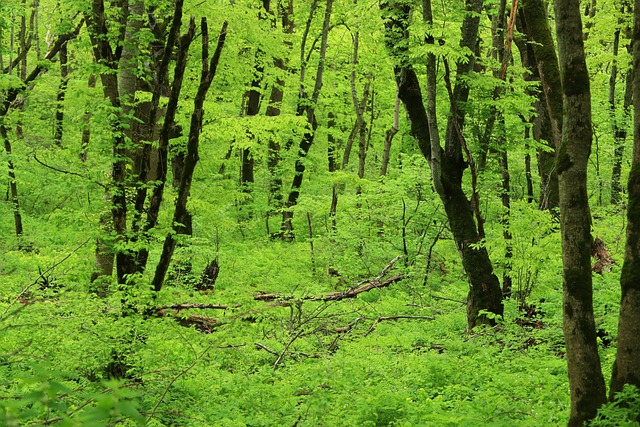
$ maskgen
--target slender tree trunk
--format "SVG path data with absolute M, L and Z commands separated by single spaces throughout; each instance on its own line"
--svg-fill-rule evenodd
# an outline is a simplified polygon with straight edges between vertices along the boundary
M 633 83 L 633 74 L 630 69 L 625 71 L 625 90 L 622 115 L 622 121 L 617 116 L 616 111 L 617 105 L 615 97 L 617 74 L 618 69 L 616 60 L 614 59 L 611 70 L 609 100 L 611 111 L 613 125 L 614 141 L 614 155 L 612 171 L 611 192 L 611 196 L 610 200 L 611 204 L 618 204 L 620 201 L 620 194 L 622 189 L 620 184 L 625 141 L 627 137 L 627 128 L 630 117 L 630 108 L 632 103 Z M 613 48 L 614 58 L 618 55 L 620 30 L 617 30 L 614 35 L 614 44 Z M 631 42 L 627 47 L 628 52 L 632 54 Z M 630 28 L 627 28 L 626 33 L 631 34 Z M 623 14 L 625 10 L 624 6 L 621 11 Z
M 261 97 L 260 89 L 262 84 L 262 76 L 265 68 L 260 65 L 256 65 L 255 70 L 255 76 L 251 83 L 251 88 L 248 92 L 245 114 L 247 116 L 255 116 L 259 113 Z M 242 190 L 245 191 L 250 192 L 254 181 L 254 159 L 250 148 L 247 147 L 242 150 L 241 157 L 241 179 L 240 181 Z M 259 52 L 256 56 L 259 56 Z
M 127 218 L 126 182 L 127 172 L 127 159 L 126 142 L 121 115 L 121 104 L 118 85 L 118 79 L 116 71 L 118 67 L 118 50 L 113 50 L 107 39 L 108 31 L 106 21 L 104 4 L 102 0 L 93 0 L 91 10 L 85 15 L 96 61 L 106 67 L 109 70 L 100 74 L 104 95 L 109 101 L 113 109 L 120 114 L 111 116 L 111 127 L 113 135 L 113 142 L 111 176 L 111 187 L 110 191 L 112 204 L 112 213 L 113 229 L 116 236 L 116 243 L 120 246 L 125 246 L 126 240 Z M 133 271 L 133 267 L 130 255 L 122 248 L 115 251 L 117 279 L 120 284 L 125 283 L 125 276 Z
M 194 101 L 194 106 L 191 119 L 184 170 L 182 175 L 173 217 L 173 231 L 176 232 L 184 222 L 187 211 L 187 203 L 189 195 L 194 171 L 199 158 L 198 149 L 204 113 L 204 102 L 216 72 L 223 47 L 226 39 L 227 21 L 223 23 L 219 36 L 216 49 L 210 61 L 208 50 L 209 46 L 207 20 L 203 17 L 201 21 L 202 43 L 202 66 L 200 82 Z M 161 290 L 176 244 L 174 233 L 168 233 L 165 239 L 161 255 L 152 282 L 152 287 L 157 293 Z
M 632 165 L 628 183 L 627 229 L 626 238 L 625 255 L 620 282 L 622 291 L 618 330 L 618 341 L 616 357 L 611 382 L 611 398 L 622 389 L 624 384 L 630 384 L 640 388 L 640 0 L 635 0 L 633 35 L 633 78 L 634 128 Z
M 82 121 L 83 125 L 81 137 L 81 144 L 80 148 L 79 157 L 83 162 L 86 162 L 88 157 L 88 148 L 90 143 L 91 135 L 91 124 L 92 112 L 90 108 L 86 107 L 85 106 L 85 110 Z M 92 89 L 96 87 L 96 75 L 92 73 L 89 75 L 88 82 L 88 87 Z
M 20 211 L 18 191 L 16 179 L 14 163 L 12 157 L 12 149 L 6 128 L 3 122 L 0 125 L 0 136 L 3 138 L 5 151 L 8 159 L 8 171 L 12 208 L 14 218 L 15 232 L 17 237 L 20 238 L 23 233 L 22 217 Z
M 557 171 L 555 167 L 555 152 L 560 145 L 563 117 L 562 90 L 555 46 L 549 25 L 546 5 L 543 0 L 523 0 L 523 10 L 525 30 L 532 49 L 539 77 L 542 85 L 541 104 L 537 108 L 538 115 L 541 119 L 540 134 L 540 139 L 547 139 L 552 150 L 548 152 L 544 150 L 539 151 L 539 169 L 541 177 L 541 187 L 540 208 L 550 210 L 559 206 L 557 183 Z M 546 117 L 550 118 L 547 124 Z M 546 115 L 542 112 L 546 109 Z
M 177 1 L 170 31 L 163 49 L 161 62 L 158 68 L 157 87 L 153 94 L 152 105 L 152 110 L 157 111 L 162 88 L 167 84 L 165 73 L 168 69 L 169 61 L 174 51 L 174 46 L 178 46 L 173 80 L 171 86 L 169 98 L 164 116 L 164 121 L 158 137 L 158 149 L 157 184 L 151 191 L 143 233 L 147 234 L 157 225 L 160 209 L 164 194 L 168 171 L 168 162 L 169 140 L 180 135 L 183 129 L 175 123 L 175 117 L 178 106 L 178 101 L 182 86 L 190 46 L 195 34 L 195 21 L 193 16 L 190 20 L 187 32 L 177 41 L 179 35 L 183 2 Z M 148 258 L 148 249 L 144 248 L 137 254 L 137 264 L 143 268 L 146 266 Z M 137 195 L 137 206 L 143 206 L 141 202 L 146 199 L 146 187 L 141 187 Z M 190 216 L 187 210 L 182 223 L 189 226 Z M 184 166 L 179 175 L 182 182 Z M 184 229 L 178 226 L 177 231 L 181 231 Z M 157 113 L 150 114 L 155 117 Z M 174 174 L 174 187 L 176 180 Z
M 64 103 L 68 81 L 68 59 L 67 42 L 62 47 L 59 54 L 60 68 L 60 82 L 56 99 L 56 109 L 54 131 L 54 143 L 58 146 L 62 146 L 64 113 Z
M 592 139 L 590 86 L 584 51 L 582 26 L 578 0 L 555 0 L 556 26 L 563 96 L 563 119 L 561 144 L 558 151 L 557 163 L 560 191 L 560 219 L 562 236 L 563 268 L 563 319 L 571 400 L 570 426 L 581 426 L 596 415 L 597 410 L 606 400 L 604 379 L 602 374 L 596 339 L 592 300 L 591 241 L 591 220 L 587 188 L 587 168 Z
M 311 99 L 307 99 L 304 90 L 304 74 L 301 70 L 301 95 L 299 100 L 298 115 L 305 115 L 310 128 L 306 130 L 300 142 L 299 146 L 298 157 L 295 163 L 295 170 L 292 185 L 283 212 L 282 223 L 281 228 L 283 237 L 289 239 L 293 238 L 293 208 L 297 203 L 306 167 L 304 161 L 313 143 L 315 132 L 318 126 L 317 120 L 315 114 L 315 110 L 323 83 L 323 76 L 324 70 L 328 36 L 330 28 L 330 21 L 332 10 L 333 0 L 327 0 L 319 54 L 319 58 L 314 87 Z M 301 56 L 304 60 L 304 42 L 302 45 Z
M 386 176 L 390 158 L 391 147 L 393 139 L 399 130 L 399 121 L 400 99 L 398 96 L 396 90 L 396 99 L 394 105 L 393 123 L 391 127 L 386 131 L 381 163 L 380 172 L 380 176 Z
M 269 218 L 272 213 L 280 213 L 283 206 L 282 181 L 282 176 L 279 166 L 281 158 L 281 150 L 280 143 L 276 135 L 269 137 L 268 146 L 268 152 L 267 165 L 269 172 L 270 179 L 269 186 L 269 204 L 271 208 L 267 215 L 267 233 L 270 234 L 269 225 Z M 268 104 L 265 113 L 266 117 L 276 117 L 280 115 L 281 111 L 281 104 L 283 99 L 285 82 L 284 76 L 289 72 L 288 67 L 284 58 L 276 58 L 274 61 L 275 68 L 281 73 L 276 79 L 276 83 L 272 85 Z M 283 1 L 278 2 L 278 13 L 280 14 L 283 32 L 287 35 L 292 34 L 295 27 L 293 19 L 293 0 L 288 0 L 285 7 Z M 271 7 L 265 3 L 265 8 L 268 12 L 273 14 Z M 290 41 L 285 40 L 285 44 L 289 50 L 292 45 Z M 275 27 L 275 17 L 273 21 Z
M 102 237 L 97 237 L 93 270 L 91 277 L 91 282 L 93 282 L 100 277 L 107 276 L 112 276 L 114 264 L 114 255 L 110 245 L 106 243 Z M 112 232 L 112 224 L 110 214 L 108 210 L 105 210 L 100 216 L 100 227 L 104 235 L 107 236 Z M 106 206 L 110 205 L 109 195 L 105 193 L 104 200 Z

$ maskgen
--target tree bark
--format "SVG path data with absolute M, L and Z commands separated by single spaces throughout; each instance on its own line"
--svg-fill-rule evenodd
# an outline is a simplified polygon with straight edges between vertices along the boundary
M 58 146 L 62 146 L 64 111 L 64 103 L 68 81 L 68 67 L 67 60 L 68 62 L 67 42 L 62 47 L 59 54 L 60 68 L 60 82 L 56 99 L 56 109 L 54 131 L 54 144 Z
M 628 182 L 628 194 L 627 223 L 625 255 L 620 282 L 622 291 L 618 330 L 618 345 L 611 383 L 611 399 L 615 393 L 621 390 L 624 384 L 630 384 L 640 388 L 640 0 L 636 0 L 634 9 L 633 44 L 633 77 L 634 129 L 632 166 Z
M 194 101 L 194 106 L 191 118 L 185 163 L 174 211 L 173 220 L 173 231 L 177 232 L 184 222 L 187 212 L 187 203 L 190 192 L 193 174 L 199 158 L 198 149 L 204 114 L 204 102 L 216 72 L 223 47 L 225 42 L 227 31 L 227 20 L 223 24 L 219 35 L 216 49 L 209 63 L 209 46 L 207 20 L 203 17 L 201 21 L 202 41 L 202 66 L 200 82 Z M 161 290 L 176 244 L 174 233 L 169 233 L 165 239 L 162 252 L 152 282 L 152 287 L 157 293 Z
M 474 65 L 474 55 L 457 64 L 458 82 L 450 94 L 451 113 L 448 119 L 444 150 L 441 146 L 435 109 L 436 97 L 435 55 L 427 55 L 427 109 L 422 102 L 422 96 L 417 77 L 408 60 L 407 50 L 409 6 L 389 1 L 381 4 L 381 8 L 385 14 L 385 41 L 395 61 L 395 72 L 399 95 L 407 111 L 413 135 L 421 151 L 430 164 L 434 186 L 441 199 L 470 284 L 470 289 L 467 302 L 467 324 L 468 330 L 481 323 L 495 323 L 491 316 L 479 313 L 484 310 L 499 316 L 503 315 L 502 295 L 498 279 L 494 272 L 486 248 L 480 244 L 481 237 L 474 221 L 474 211 L 462 188 L 462 176 L 467 166 L 462 153 L 464 142 L 462 132 L 465 114 L 461 106 L 468 100 L 469 88 L 462 82 Z M 476 52 L 479 18 L 482 8 L 482 1 L 471 0 L 466 2 L 466 14 L 461 29 L 462 35 L 461 48 Z M 432 23 L 431 0 L 423 0 L 423 18 L 428 25 Z M 429 36 L 426 43 L 434 44 L 434 38 Z
M 614 155 L 612 171 L 611 190 L 611 196 L 610 200 L 611 204 L 618 204 L 620 201 L 620 194 L 622 190 L 620 183 L 625 142 L 627 137 L 627 128 L 630 117 L 630 108 L 632 103 L 633 83 L 633 74 L 630 69 L 625 71 L 625 90 L 623 103 L 622 120 L 617 117 L 616 112 L 617 105 L 615 97 L 617 75 L 618 70 L 616 57 L 617 58 L 619 46 L 620 30 L 618 29 L 614 35 L 614 42 L 613 49 L 614 59 L 611 70 L 609 100 L 613 124 L 614 142 Z M 632 55 L 632 46 L 630 42 L 626 50 Z M 628 26 L 625 32 L 631 37 L 631 30 Z M 624 13 L 626 9 L 623 5 L 620 12 Z
M 396 99 L 394 104 L 393 123 L 391 127 L 386 131 L 381 163 L 380 171 L 379 175 L 384 177 L 387 173 L 388 165 L 389 165 L 391 148 L 393 139 L 399 130 L 399 121 L 400 99 L 398 96 L 396 90 Z
M 272 135 L 269 139 L 268 144 L 268 152 L 267 165 L 269 172 L 270 179 L 269 186 L 269 200 L 270 210 L 267 214 L 267 233 L 270 234 L 269 225 L 269 218 L 272 213 L 280 213 L 283 206 L 282 181 L 282 176 L 279 166 L 281 158 L 281 148 L 279 140 L 276 135 Z M 281 111 L 281 104 L 284 96 L 285 76 L 289 71 L 285 58 L 275 58 L 274 63 L 275 67 L 280 73 L 272 86 L 268 104 L 265 113 L 266 117 L 275 117 L 280 115 Z M 282 25 L 282 30 L 285 35 L 292 34 L 295 27 L 293 19 L 293 0 L 287 0 L 286 7 L 283 1 L 278 2 L 278 12 L 280 16 Z M 266 10 L 274 16 L 273 24 L 274 28 L 276 24 L 274 13 L 269 5 L 265 4 Z M 285 39 L 284 43 L 290 51 L 292 44 L 289 40 Z
M 281 234 L 283 238 L 289 239 L 293 239 L 293 208 L 297 203 L 306 167 L 304 161 L 313 143 L 316 130 L 318 126 L 315 111 L 323 83 L 323 78 L 327 45 L 328 35 L 330 28 L 330 21 L 332 12 L 333 0 L 327 0 L 321 38 L 321 44 L 319 54 L 319 59 L 313 92 L 311 98 L 308 100 L 304 90 L 304 68 L 301 69 L 300 88 L 300 95 L 298 109 L 298 115 L 305 115 L 310 127 L 305 132 L 300 142 L 299 146 L 298 157 L 295 163 L 295 169 L 294 176 L 290 191 L 283 212 L 281 228 Z M 304 62 L 304 42 L 301 51 L 301 56 Z
M 587 168 L 592 140 L 590 84 L 585 58 L 582 25 L 578 0 L 555 0 L 556 26 L 563 98 L 563 118 L 561 143 L 557 156 L 557 167 L 560 191 L 560 218 L 562 238 L 563 278 L 563 320 L 571 400 L 570 426 L 581 426 L 596 415 L 598 408 L 606 401 L 605 386 L 600 364 L 596 339 L 592 300 L 591 241 L 591 221 L 587 188 Z
M 540 138 L 548 137 L 549 146 L 553 149 L 549 152 L 543 150 L 539 151 L 539 169 L 541 176 L 541 187 L 540 208 L 548 210 L 558 207 L 559 203 L 556 187 L 557 179 L 557 172 L 554 161 L 556 151 L 560 145 L 562 126 L 563 103 L 562 98 L 562 90 L 555 46 L 549 25 L 547 9 L 543 0 L 522 0 L 524 21 L 527 37 L 530 41 L 537 68 L 538 74 L 542 85 L 543 95 L 541 95 L 542 104 L 537 108 L 539 117 L 542 117 Z M 542 115 L 543 105 L 550 122 L 545 122 L 546 116 Z M 551 128 L 547 137 L 547 126 Z
M 4 122 L 0 122 L 0 136 L 3 138 L 5 151 L 8 159 L 8 173 L 12 207 L 16 237 L 21 238 L 23 233 L 22 219 L 20 209 L 18 191 L 15 172 L 15 168 L 12 156 L 12 148 Z M 4 120 L 4 116 L 0 119 Z

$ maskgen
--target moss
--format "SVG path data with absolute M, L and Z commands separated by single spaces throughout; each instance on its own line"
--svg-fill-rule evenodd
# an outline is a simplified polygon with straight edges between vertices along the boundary
M 583 58 L 575 58 L 572 62 L 568 64 L 566 68 L 563 69 L 563 80 L 564 84 L 563 86 L 564 94 L 568 96 L 574 96 L 588 93 L 589 87 L 589 75 Z
M 560 175 L 565 171 L 569 169 L 573 166 L 573 162 L 567 150 L 566 144 L 562 143 L 557 153 L 556 161 L 555 165 L 556 165 L 557 174 Z

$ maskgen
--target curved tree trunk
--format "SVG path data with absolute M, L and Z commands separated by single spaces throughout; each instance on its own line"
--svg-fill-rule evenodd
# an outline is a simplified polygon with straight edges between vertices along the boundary
M 629 384 L 640 387 L 640 218 L 640 0 L 635 0 L 633 39 L 633 71 L 634 137 L 632 166 L 628 182 L 627 237 L 624 262 L 620 281 L 622 293 L 618 331 L 618 342 L 616 358 L 611 383 L 611 398 L 617 392 L 621 390 L 624 384 Z
M 299 144 L 298 157 L 295 163 L 295 171 L 290 191 L 283 212 L 281 228 L 281 234 L 283 238 L 289 239 L 293 238 L 293 208 L 297 203 L 306 167 L 304 161 L 313 143 L 316 130 L 318 126 L 315 110 L 323 83 L 323 78 L 327 45 L 328 35 L 330 28 L 330 21 L 332 12 L 333 0 L 327 0 L 319 54 L 319 60 L 315 80 L 314 88 L 311 99 L 306 99 L 304 88 L 304 74 L 301 69 L 301 81 L 300 96 L 298 110 L 298 115 L 305 115 L 310 126 L 305 132 Z M 304 44 L 303 42 L 301 56 L 304 61 Z
M 579 0 L 555 0 L 558 46 L 563 96 L 563 119 L 561 144 L 558 151 L 557 163 L 560 191 L 560 217 L 562 237 L 563 279 L 563 320 L 571 400 L 570 426 L 581 426 L 596 415 L 598 409 L 605 401 L 605 386 L 597 348 L 592 300 L 591 239 L 591 221 L 587 188 L 587 168 L 592 139 L 590 85 L 584 50 Z
M 462 187 L 462 176 L 467 166 L 462 153 L 465 144 L 462 133 L 465 113 L 460 107 L 468 98 L 470 88 L 463 83 L 464 77 L 473 68 L 474 56 L 457 64 L 458 82 L 450 94 L 451 114 L 448 121 L 444 150 L 441 146 L 435 112 L 435 56 L 428 56 L 427 74 L 428 98 L 426 109 L 423 103 L 420 86 L 416 75 L 408 60 L 407 43 L 410 6 L 385 1 L 380 5 L 385 14 L 385 41 L 396 63 L 395 73 L 399 97 L 402 101 L 408 114 L 412 132 L 424 157 L 429 161 L 435 188 L 441 199 L 470 284 L 467 306 L 467 322 L 468 330 L 481 323 L 493 323 L 491 316 L 481 315 L 480 311 L 485 310 L 499 316 L 503 315 L 502 296 L 499 280 L 495 274 L 486 249 L 480 245 L 481 237 L 474 219 L 474 211 Z M 475 53 L 482 0 L 468 0 L 466 4 L 467 13 L 462 26 L 461 46 Z M 428 23 L 432 22 L 431 1 L 423 0 L 423 18 Z M 430 36 L 427 43 L 435 42 Z
M 192 113 L 184 168 L 177 196 L 173 218 L 173 232 L 168 233 L 165 239 L 162 251 L 152 282 L 152 288 L 157 292 L 161 290 L 176 244 L 175 234 L 184 222 L 187 215 L 187 205 L 194 171 L 199 158 L 199 141 L 202 127 L 204 112 L 204 102 L 216 72 L 221 54 L 226 38 L 228 21 L 224 22 L 218 38 L 216 49 L 209 63 L 209 47 L 208 30 L 206 18 L 202 17 L 201 21 L 202 43 L 202 66 L 200 82 L 194 101 L 194 105 Z

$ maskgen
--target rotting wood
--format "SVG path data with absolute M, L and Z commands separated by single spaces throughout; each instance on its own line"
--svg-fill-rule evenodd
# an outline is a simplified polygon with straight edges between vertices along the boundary
M 373 289 L 378 289 L 386 287 L 405 278 L 404 274 L 399 273 L 383 281 L 372 280 L 365 284 L 354 289 L 353 288 L 346 291 L 328 293 L 323 295 L 309 296 L 301 297 L 300 300 L 331 301 L 337 301 L 350 298 L 356 298 L 359 294 L 370 291 Z M 254 300 L 268 302 L 280 299 L 285 300 L 294 299 L 292 295 L 287 295 L 271 293 L 272 294 L 261 294 L 254 296 Z
M 344 299 L 355 298 L 360 294 L 372 290 L 386 287 L 405 278 L 405 275 L 401 273 L 395 275 L 385 280 L 381 280 L 391 269 L 396 262 L 403 256 L 399 255 L 387 264 L 374 279 L 362 281 L 357 283 L 346 291 L 334 292 L 322 295 L 300 297 L 299 300 L 339 301 Z M 295 296 L 272 293 L 263 293 L 258 295 L 254 296 L 254 300 L 268 302 L 276 300 L 285 300 L 294 299 Z
M 379 323 L 383 321 L 403 319 L 414 319 L 431 320 L 435 320 L 435 318 L 431 316 L 415 315 L 396 315 L 392 316 L 380 316 L 370 327 L 365 334 L 365 336 L 369 335 L 375 328 Z
M 608 272 L 611 270 L 611 266 L 616 263 L 615 262 L 608 251 L 603 240 L 599 237 L 596 237 L 593 243 L 592 248 L 592 255 L 596 260 L 592 267 L 592 271 L 602 275 L 604 272 Z
M 227 309 L 228 307 L 227 305 L 205 304 L 193 303 L 191 304 L 177 304 L 165 305 L 157 307 L 156 310 L 159 311 L 169 309 L 178 311 L 188 309 Z M 235 306 L 238 307 L 239 305 Z

